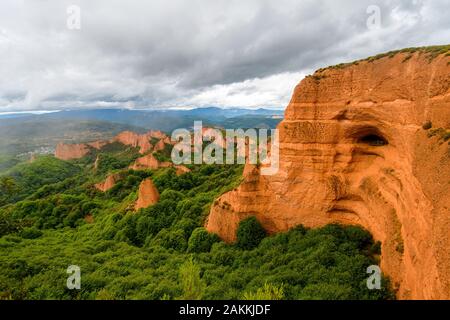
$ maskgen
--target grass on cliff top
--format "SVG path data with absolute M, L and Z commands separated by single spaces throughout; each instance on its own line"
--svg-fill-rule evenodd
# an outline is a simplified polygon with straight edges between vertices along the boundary
M 406 53 L 410 54 L 402 61 L 404 62 L 408 61 L 414 53 L 418 52 L 421 54 L 426 54 L 429 61 L 430 62 L 440 55 L 445 54 L 445 56 L 450 56 L 450 45 L 436 45 L 438 46 L 416 47 L 406 48 L 398 50 L 391 51 L 373 56 L 363 59 L 348 63 L 342 63 L 337 65 L 331 66 L 317 70 L 316 73 L 319 73 L 329 69 L 341 69 L 364 62 L 368 62 L 370 63 L 383 58 L 387 57 L 392 58 L 398 54 L 402 53 Z

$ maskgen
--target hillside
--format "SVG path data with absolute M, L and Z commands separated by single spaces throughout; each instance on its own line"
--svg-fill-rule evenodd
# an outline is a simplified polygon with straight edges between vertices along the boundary
M 120 132 L 127 130 L 140 132 L 144 129 L 129 125 L 93 120 L 67 119 L 49 119 L 42 115 L 36 116 L 24 117 L 9 119 L 0 119 L 0 155 L 7 155 L 14 156 L 22 154 L 25 158 L 29 158 L 29 153 L 33 152 L 39 154 L 53 154 L 56 145 L 60 142 L 72 143 L 108 139 Z
M 360 228 L 331 226 L 312 231 L 302 227 L 274 236 L 268 236 L 256 220 L 248 219 L 241 224 L 238 244 L 227 244 L 203 228 L 210 207 L 218 196 L 236 187 L 241 181 L 242 165 L 191 165 L 188 172 L 179 172 L 174 168 L 133 170 L 128 167 L 140 153 L 138 148 L 116 143 L 107 145 L 81 158 L 65 161 L 48 156 L 14 166 L 4 173 L 0 185 L 6 193 L 8 184 L 22 193 L 19 200 L 12 191 L 7 204 L 0 207 L 0 299 L 388 299 L 392 298 L 387 278 L 383 280 L 383 290 L 368 290 L 365 284 L 367 267 L 378 262 L 379 247 L 368 233 Z M 82 271 L 82 290 L 70 291 L 65 287 L 68 265 L 79 265 Z M 148 197 L 148 192 L 141 192 L 142 187 L 149 188 L 147 180 L 156 188 L 157 195 L 150 203 L 137 207 L 142 197 Z M 164 151 L 150 153 L 156 158 L 165 158 Z M 42 172 L 58 179 L 51 182 Z

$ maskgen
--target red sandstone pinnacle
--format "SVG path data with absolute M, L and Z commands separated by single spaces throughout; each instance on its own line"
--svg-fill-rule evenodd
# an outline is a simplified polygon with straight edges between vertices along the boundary
M 304 79 L 296 88 L 285 113 L 285 118 L 278 126 L 280 133 L 280 168 L 274 176 L 260 176 L 257 168 L 247 167 L 244 180 L 238 188 L 221 196 L 212 207 L 206 226 L 209 231 L 217 234 L 229 242 L 235 241 L 238 222 L 249 216 L 255 216 L 270 233 L 281 232 L 300 224 L 310 227 L 316 227 L 331 223 L 359 225 L 370 231 L 375 239 L 382 242 L 381 268 L 391 278 L 399 299 L 450 299 L 450 187 L 449 144 L 438 142 L 438 138 L 428 138 L 421 125 L 430 120 L 435 128 L 450 128 L 450 56 L 440 55 L 431 60 L 425 54 L 417 52 L 409 58 L 403 53 L 373 61 L 367 61 L 341 68 L 328 68 Z
M 136 211 L 142 208 L 146 208 L 157 203 L 159 200 L 159 193 L 157 189 L 150 178 L 147 179 L 143 181 L 142 181 L 139 187 L 138 196 L 138 200 L 136 201 L 135 208 Z

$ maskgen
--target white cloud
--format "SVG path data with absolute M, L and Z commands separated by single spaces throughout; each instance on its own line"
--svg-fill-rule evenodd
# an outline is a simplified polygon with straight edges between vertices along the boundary
M 214 0 L 169 1 L 113 0 L 1 0 L 0 5 L 0 111 L 106 107 L 139 108 L 177 106 L 235 106 L 258 107 L 285 106 L 295 85 L 307 73 L 319 67 L 356 59 L 399 48 L 444 43 L 450 43 L 450 24 L 447 0 L 418 0 L 407 2 L 399 0 L 303 0 Z M 66 26 L 68 5 L 78 5 L 81 9 L 81 30 L 69 30 Z M 381 11 L 381 29 L 367 29 L 367 6 L 377 4 Z
M 199 92 L 184 98 L 169 102 L 171 105 L 180 106 L 186 105 L 203 107 L 208 106 L 230 107 L 237 106 L 251 108 L 257 108 L 262 106 L 269 107 L 283 107 L 287 105 L 292 94 L 293 89 L 298 82 L 305 77 L 305 73 L 295 72 L 297 73 L 282 73 L 263 78 L 256 78 L 230 84 L 226 85 L 215 85 L 207 88 Z

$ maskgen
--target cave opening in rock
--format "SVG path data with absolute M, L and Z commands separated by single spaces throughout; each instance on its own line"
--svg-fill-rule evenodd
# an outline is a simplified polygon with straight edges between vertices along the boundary
M 383 137 L 379 135 L 375 134 L 368 134 L 358 139 L 358 143 L 361 143 L 366 144 L 372 146 L 384 146 L 388 144 L 388 141 Z

